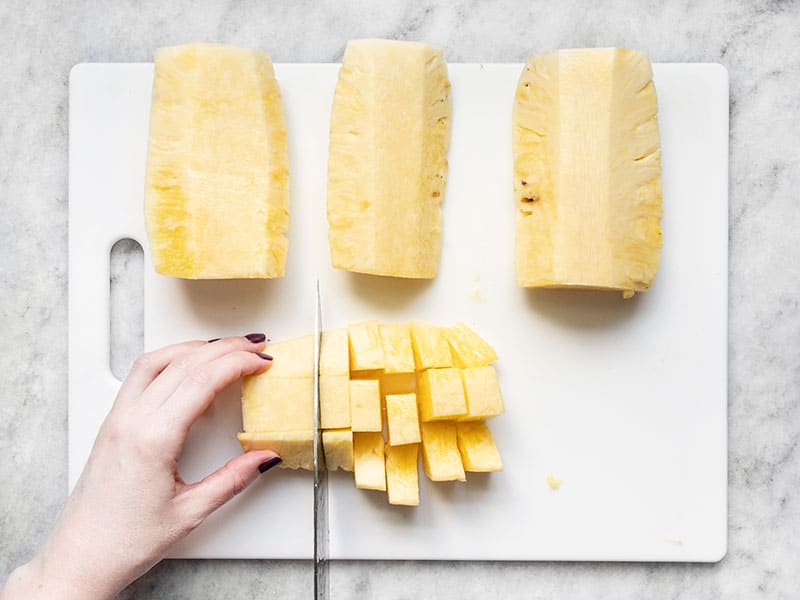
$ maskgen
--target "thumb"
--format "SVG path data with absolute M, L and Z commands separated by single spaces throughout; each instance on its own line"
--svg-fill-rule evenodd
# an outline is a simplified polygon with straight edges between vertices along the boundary
M 231 460 L 219 469 L 198 482 L 187 487 L 182 494 L 183 498 L 187 505 L 187 509 L 191 515 L 201 520 L 205 518 L 245 489 L 258 478 L 260 474 L 279 464 L 281 460 L 277 454 L 271 451 L 258 450 L 248 452 Z

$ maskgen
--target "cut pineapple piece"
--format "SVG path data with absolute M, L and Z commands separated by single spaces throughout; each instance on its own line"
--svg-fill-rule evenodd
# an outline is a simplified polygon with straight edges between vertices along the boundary
M 352 380 L 349 382 L 350 390 L 351 414 L 351 427 L 354 432 L 382 432 L 381 403 L 379 380 Z
M 280 92 L 269 57 L 260 51 L 215 44 L 193 44 L 159 49 L 156 53 L 145 183 L 145 216 L 149 243 L 156 270 L 161 274 L 192 279 L 247 278 L 283 277 L 288 244 L 285 234 L 289 223 L 289 199 L 287 142 Z
M 454 366 L 461 368 L 478 367 L 488 365 L 497 359 L 497 354 L 491 346 L 464 323 L 458 323 L 452 327 L 445 328 L 445 334 L 451 350 Z
M 418 374 L 417 383 L 417 396 L 421 421 L 429 421 L 454 418 L 463 416 L 467 414 L 467 407 L 462 378 L 459 370 L 454 368 L 445 368 L 441 369 L 430 369 Z
M 415 443 L 399 446 L 386 445 L 385 463 L 386 479 L 389 503 L 395 505 L 419 506 L 418 460 L 419 444 Z
M 483 422 L 457 422 L 457 442 L 464 469 L 469 472 L 485 472 L 502 471 L 503 465 L 500 456 L 488 427 Z
M 326 468 L 331 471 L 339 469 L 352 472 L 354 467 L 353 442 L 353 434 L 351 430 L 347 429 L 331 429 L 322 432 L 322 439 L 325 458 Z
M 562 50 L 530 58 L 522 73 L 516 92 L 513 119 L 514 188 L 518 206 L 516 245 L 517 282 L 524 287 L 574 287 L 621 290 L 626 298 L 651 286 L 658 266 L 661 243 L 661 174 L 656 92 L 650 63 L 645 53 L 613 48 L 598 49 Z
M 381 40 L 352 40 L 347 45 L 335 92 L 331 121 L 328 173 L 328 221 L 332 263 L 335 268 L 365 273 L 413 278 L 432 278 L 436 276 L 441 252 L 441 204 L 444 194 L 449 136 L 450 108 L 449 81 L 442 51 L 422 43 Z
M 384 450 L 384 440 L 381 432 L 353 432 L 354 463 L 354 474 L 357 488 L 386 491 L 386 480 Z
M 270 342 L 266 350 L 273 358 L 270 368 L 260 376 L 272 378 L 299 378 L 303 377 L 312 378 L 314 373 L 314 339 L 312 334 L 279 342 Z
M 415 369 L 415 364 L 411 341 L 410 330 L 408 324 L 388 324 L 382 323 L 379 328 L 383 346 L 384 362 L 384 371 L 388 374 L 414 373 Z
M 242 383 L 242 405 L 243 425 L 245 432 L 274 431 L 288 431 L 313 429 L 313 378 L 301 378 L 269 377 L 269 371 L 262 374 L 245 377 Z
M 389 445 L 395 446 L 420 442 L 420 435 L 416 396 L 415 394 L 403 394 L 401 395 L 389 395 L 385 396 L 386 412 L 386 418 L 389 440 Z
M 320 426 L 324 429 L 334 429 L 351 427 L 350 381 L 348 375 L 319 375 Z
M 465 481 L 466 477 L 457 445 L 457 434 L 456 423 L 452 421 L 443 421 L 439 422 L 427 422 L 421 423 L 423 465 L 427 476 L 433 481 L 449 481 L 454 480 Z
M 350 371 L 379 370 L 384 368 L 384 359 L 383 348 L 378 321 L 368 321 L 348 326 L 349 342 Z
M 499 415 L 504 412 L 504 407 L 497 375 L 493 365 L 473 368 L 462 369 L 461 372 L 467 404 L 467 414 L 459 418 L 459 420 L 481 420 Z
M 433 368 L 449 367 L 453 365 L 452 355 L 449 344 L 445 335 L 444 328 L 421 322 L 412 322 L 410 326 L 413 352 L 417 370 L 422 370 Z
M 323 332 L 321 340 L 320 353 L 320 362 L 319 371 L 321 375 L 343 375 L 348 376 L 350 367 L 349 362 L 349 341 L 348 330 L 345 328 Z
M 313 470 L 313 430 L 306 430 L 302 431 L 275 431 L 247 433 L 238 433 L 238 439 L 244 451 L 259 450 L 270 450 L 278 454 L 282 460 L 279 466 L 283 468 Z

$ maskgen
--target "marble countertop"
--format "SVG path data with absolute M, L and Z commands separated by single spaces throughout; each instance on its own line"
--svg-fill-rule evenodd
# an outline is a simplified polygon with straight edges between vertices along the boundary
M 654 62 L 682 61 L 719 62 L 728 67 L 731 82 L 729 460 L 729 553 L 721 563 L 709 565 L 581 563 L 336 562 L 332 569 L 333 598 L 567 598 L 572 600 L 622 598 L 796 598 L 800 587 L 800 271 L 800 226 L 797 113 L 800 108 L 800 3 L 794 1 L 748 2 L 609 2 L 601 9 L 582 2 L 496 1 L 413 2 L 313 1 L 236 2 L 232 1 L 60 2 L 9 0 L 0 4 L 0 89 L 0 322 L 3 328 L 0 424 L 0 581 L 44 540 L 66 496 L 66 305 L 68 72 L 74 63 L 150 61 L 155 47 L 200 39 L 255 46 L 268 50 L 275 61 L 337 61 L 349 38 L 372 37 L 424 40 L 444 47 L 449 61 L 522 61 L 531 52 L 560 47 L 620 45 L 645 50 Z M 122 598 L 309 598 L 312 566 L 304 561 L 166 561 L 123 593 Z

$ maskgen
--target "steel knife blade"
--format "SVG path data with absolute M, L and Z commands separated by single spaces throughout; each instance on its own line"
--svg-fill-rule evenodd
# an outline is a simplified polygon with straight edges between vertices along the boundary
M 328 500 L 328 479 L 322 442 L 322 432 L 320 420 L 320 355 L 322 336 L 322 316 L 319 281 L 317 279 L 315 295 L 314 358 L 314 394 L 313 403 L 314 427 L 313 438 L 314 518 L 314 598 L 318 600 L 327 600 L 330 596 L 328 555 L 329 541 Z

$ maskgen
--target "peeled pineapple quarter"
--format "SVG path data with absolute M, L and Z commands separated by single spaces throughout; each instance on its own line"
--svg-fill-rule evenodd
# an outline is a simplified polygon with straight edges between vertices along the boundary
M 156 270 L 161 274 L 190 279 L 268 278 L 284 276 L 288 242 L 285 234 L 289 224 L 289 199 L 287 140 L 280 92 L 269 56 L 257 50 L 214 44 L 191 44 L 160 49 L 156 52 L 146 172 L 145 213 L 150 250 Z
M 369 274 L 409 278 L 433 278 L 437 275 L 442 243 L 442 223 L 441 204 L 444 197 L 450 129 L 450 85 L 443 51 L 426 44 L 414 42 L 365 39 L 350 41 L 346 48 L 335 91 L 331 120 L 328 171 L 327 208 L 331 257 L 333 268 Z
M 518 284 L 523 287 L 554 287 L 620 290 L 625 298 L 649 288 L 658 268 L 662 241 L 661 222 L 662 210 L 661 163 L 656 95 L 650 61 L 643 52 L 614 48 L 560 50 L 530 58 L 520 75 L 513 107 L 514 190 L 517 206 L 516 245 L 516 269 Z

